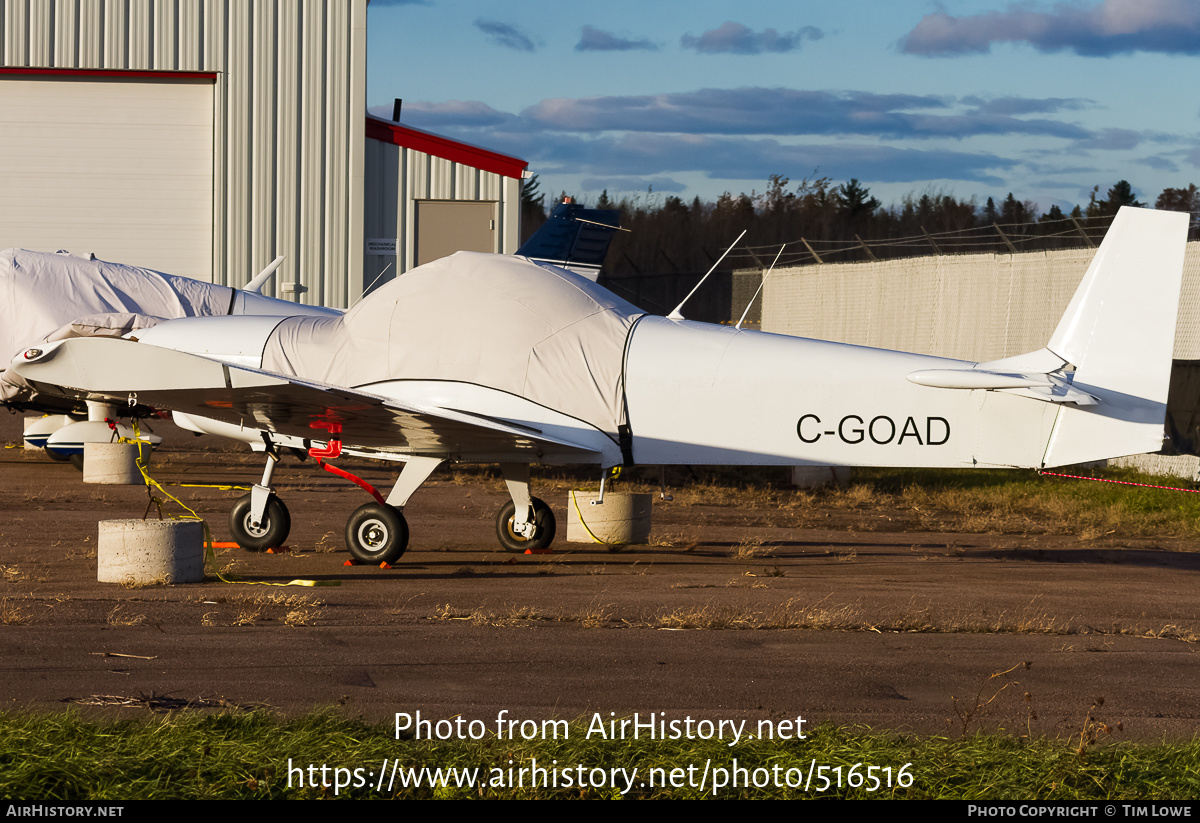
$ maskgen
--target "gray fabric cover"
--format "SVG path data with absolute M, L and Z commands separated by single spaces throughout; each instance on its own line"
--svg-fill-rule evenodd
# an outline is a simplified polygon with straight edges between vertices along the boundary
M 585 278 L 559 268 L 511 256 L 460 252 L 409 271 L 371 294 L 340 318 L 295 317 L 284 319 L 268 341 L 264 353 L 264 370 L 347 387 L 364 387 L 388 380 L 446 380 L 477 384 L 518 395 L 581 420 L 613 435 L 623 419 L 620 382 L 626 337 L 641 311 Z
M 46 343 L 73 338 L 97 336 L 120 337 L 135 331 L 147 329 L 164 321 L 164 318 L 134 313 L 105 313 L 76 319 L 44 337 Z
M 21 249 L 8 249 L 0 252 L 0 352 L 7 360 L 79 319 L 90 318 L 95 326 L 96 314 L 131 314 L 170 319 L 191 316 L 227 314 L 233 292 L 231 288 L 127 265 L 107 262 L 71 254 L 38 252 Z
M 127 330 L 146 327 L 160 319 L 227 314 L 234 291 L 230 288 L 129 265 L 113 263 L 78 255 L 9 249 L 0 252 L 0 359 L 0 372 L 10 360 L 26 349 L 48 340 L 89 333 L 112 334 L 124 326 Z M 0 379 L 0 401 L 12 399 L 20 390 Z M 78 319 L 83 321 L 78 328 L 70 328 Z

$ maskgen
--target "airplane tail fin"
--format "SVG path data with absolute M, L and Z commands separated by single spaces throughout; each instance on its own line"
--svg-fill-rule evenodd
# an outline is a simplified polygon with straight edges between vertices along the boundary
M 1022 358 L 1033 358 L 1051 353 L 1064 362 L 1059 374 L 1069 380 L 1071 391 L 1094 398 L 1094 402 L 1062 401 L 1042 463 L 1047 467 L 1157 451 L 1162 448 L 1166 408 L 1189 217 L 1187 213 L 1121 208 L 1045 349 Z M 977 368 L 986 369 L 997 364 L 981 364 Z
M 565 202 L 556 207 L 544 225 L 517 250 L 515 254 L 568 269 L 596 281 L 613 238 L 619 229 L 619 211 L 603 209 L 587 209 L 578 204 Z

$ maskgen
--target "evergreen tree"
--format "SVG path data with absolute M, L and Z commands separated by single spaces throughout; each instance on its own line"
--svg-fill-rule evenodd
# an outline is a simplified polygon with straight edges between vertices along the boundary
M 990 225 L 999 221 L 999 214 L 996 208 L 993 198 L 989 196 L 986 202 L 981 219 L 982 224 Z
M 836 195 L 839 211 L 852 222 L 864 216 L 868 216 L 876 210 L 881 205 L 879 200 L 870 196 L 869 190 L 860 184 L 856 178 L 851 178 L 848 182 L 837 188 Z
M 1108 190 L 1106 202 L 1111 211 L 1114 215 L 1120 206 L 1144 207 L 1145 204 L 1137 200 L 1133 192 L 1131 184 L 1125 180 L 1120 180 L 1113 187 Z
M 1089 218 L 1115 216 L 1120 206 L 1142 207 L 1146 205 L 1136 199 L 1130 183 L 1125 180 L 1120 180 L 1109 189 L 1104 200 L 1098 200 L 1099 185 L 1095 186 L 1092 191 L 1086 213 Z
M 538 177 L 535 173 L 528 178 L 521 181 L 521 232 L 523 241 L 533 235 L 545 222 L 547 217 L 544 205 L 545 195 L 539 191 L 540 187 Z
M 538 175 L 534 174 L 527 178 L 522 180 L 521 185 L 521 200 L 523 209 L 542 208 L 544 205 L 544 194 L 540 193 L 540 183 L 538 179 Z
M 1200 192 L 1195 184 L 1189 184 L 1188 188 L 1167 188 L 1156 198 L 1155 209 L 1195 213 L 1200 213 Z
M 1059 206 L 1055 204 L 1051 206 L 1048 212 L 1039 218 L 1039 222 L 1048 222 L 1066 219 L 1066 217 Z

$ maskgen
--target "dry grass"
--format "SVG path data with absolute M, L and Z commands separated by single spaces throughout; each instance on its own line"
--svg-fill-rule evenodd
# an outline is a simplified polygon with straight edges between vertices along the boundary
M 68 559 L 94 560 L 97 558 L 97 550 L 95 544 L 82 546 L 72 546 L 67 549 L 65 556 Z
M 30 622 L 30 617 L 28 611 L 20 604 L 16 598 L 5 597 L 0 599 L 0 624 L 7 625 L 22 625 Z
M 599 628 L 608 626 L 613 619 L 610 606 L 601 604 L 592 604 L 578 615 L 578 621 L 584 626 L 590 628 Z
M 120 580 L 118 584 L 121 588 L 132 590 L 156 586 L 162 586 L 171 585 L 173 581 L 169 575 L 165 575 L 161 577 L 150 580 L 141 581 L 130 575 Z
M 255 624 L 262 618 L 263 614 L 261 609 L 249 604 L 242 604 L 232 622 L 233 626 L 250 626 Z
M 314 547 L 315 553 L 332 553 L 340 550 L 342 546 L 337 537 L 333 531 L 327 531 L 317 541 Z
M 437 607 L 430 619 L 467 622 L 474 626 L 485 626 L 507 628 L 522 628 L 545 622 L 578 623 L 589 628 L 608 627 L 616 622 L 609 605 L 592 604 L 576 614 L 545 612 L 530 606 L 512 606 L 500 611 L 491 611 L 481 608 L 466 610 L 445 604 Z
M 952 705 L 961 727 L 961 735 L 965 739 L 971 724 L 977 717 L 990 711 L 1004 692 L 1010 689 L 1019 689 L 1020 683 L 1013 678 L 1013 672 L 1028 670 L 1033 663 L 1026 661 L 1015 665 L 1006 670 L 993 673 L 981 685 L 975 696 L 970 700 L 961 700 L 955 696 L 951 696 Z M 1036 718 L 1036 714 L 1030 709 L 1026 719 L 1029 723 Z M 1030 696 L 1025 692 L 1027 703 Z
M 279 621 L 289 626 L 308 626 L 317 623 L 325 602 L 308 595 L 272 589 L 250 594 L 216 598 L 199 598 L 204 605 L 223 605 L 232 607 L 231 612 L 209 611 L 202 615 L 201 623 L 205 626 L 230 625 L 237 626 L 251 626 L 261 622 Z
M 762 538 L 755 536 L 750 536 L 745 538 L 731 548 L 729 554 L 732 559 L 739 560 L 748 560 L 760 557 L 771 556 L 777 547 L 773 545 L 765 544 Z
M 496 611 L 480 607 L 465 609 L 446 604 L 437 606 L 428 619 L 465 622 L 472 625 L 508 628 L 529 627 L 544 622 L 577 623 L 590 628 L 642 628 L 683 630 L 812 630 L 887 633 L 932 633 L 1037 634 L 1058 636 L 1119 634 L 1124 636 L 1171 639 L 1189 643 L 1200 642 L 1200 632 L 1173 624 L 1158 627 L 1136 626 L 1115 626 L 1101 630 L 1073 620 L 1056 617 L 1039 606 L 1036 598 L 1022 609 L 989 614 L 913 603 L 896 614 L 877 614 L 858 603 L 835 602 L 832 594 L 816 600 L 793 598 L 765 607 L 709 603 L 666 609 L 648 615 L 622 616 L 616 605 L 594 603 L 577 612 L 545 612 L 531 606 L 512 606 Z M 766 584 L 732 580 L 724 586 L 677 584 L 672 589 L 705 588 L 768 588 Z
M 123 605 L 117 605 L 108 613 L 106 621 L 109 625 L 127 627 L 140 625 L 148 620 L 145 614 L 129 614 L 125 612 Z
M 26 575 L 15 566 L 10 566 L 0 565 L 0 578 L 7 583 L 15 583 L 25 581 Z
M 756 575 L 748 572 L 743 576 L 752 579 L 748 580 L 740 578 L 732 578 L 724 584 L 709 583 L 695 584 L 689 584 L 683 583 L 670 585 L 670 589 L 728 588 L 766 589 L 770 587 L 765 583 L 759 582 L 752 580 Z
M 458 609 L 448 604 L 438 606 L 432 619 L 440 620 L 468 622 L 475 626 L 510 627 L 525 627 L 536 621 L 558 619 L 540 612 L 530 606 L 514 606 L 503 612 L 493 612 L 478 608 L 471 610 Z
M 681 608 L 659 615 L 649 623 L 655 628 L 716 630 L 733 629 L 849 629 L 855 622 L 855 608 L 851 606 L 828 606 L 825 598 L 815 603 L 804 603 L 794 598 L 763 610 L 718 605 L 710 603 L 702 606 Z
M 756 628 L 753 624 L 753 613 L 730 606 L 720 606 L 711 603 L 701 606 L 687 606 L 658 616 L 651 624 L 655 628 L 670 629 L 699 629 L 712 630 L 742 628 Z
M 883 497 L 872 484 L 856 483 L 844 489 L 830 489 L 824 497 L 824 502 L 837 508 L 856 509 L 874 509 L 879 507 L 884 501 Z
M 652 536 L 647 545 L 652 547 L 667 548 L 679 548 L 685 551 L 690 551 L 698 545 L 698 541 L 687 537 L 681 532 L 676 533 L 662 533 Z
M 315 624 L 319 615 L 319 606 L 312 606 L 310 607 L 300 607 L 289 610 L 284 617 L 284 623 L 289 626 L 307 626 Z

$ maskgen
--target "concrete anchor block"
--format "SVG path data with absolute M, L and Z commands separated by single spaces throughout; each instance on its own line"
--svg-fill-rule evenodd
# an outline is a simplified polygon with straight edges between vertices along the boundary
M 134 444 L 120 443 L 89 442 L 84 444 L 83 481 L 87 483 L 117 485 L 141 485 L 144 481 L 136 462 L 138 458 L 138 446 Z M 144 451 L 149 454 L 150 450 L 147 446 Z
M 204 581 L 204 525 L 198 521 L 108 520 L 100 521 L 97 549 L 98 570 L 97 581 L 102 582 L 141 585 L 160 583 L 194 583 Z
M 570 491 L 568 503 L 569 514 L 567 541 L 571 542 L 613 545 L 644 544 L 649 540 L 652 520 L 652 494 L 605 493 L 602 503 L 593 505 L 599 498 L 598 492 Z

